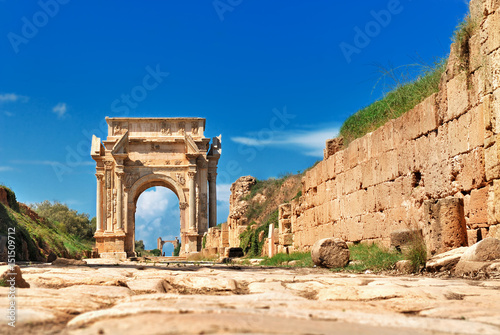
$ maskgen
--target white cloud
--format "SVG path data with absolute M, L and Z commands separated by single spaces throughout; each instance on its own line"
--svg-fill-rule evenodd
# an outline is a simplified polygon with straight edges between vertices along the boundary
M 5 113 L 3 114 L 9 117 L 11 117 L 15 115 L 14 113 L 6 111 L 2 112 Z
M 140 196 L 137 202 L 137 208 L 136 215 L 142 219 L 146 221 L 150 222 L 165 213 L 170 203 L 175 203 L 176 195 L 171 191 L 166 188 L 162 187 L 156 187 L 152 189 L 144 192 Z
M 13 170 L 13 168 L 8 166 L 0 166 L 0 172 L 11 171 Z
M 309 130 L 296 130 L 267 132 L 261 132 L 245 137 L 232 137 L 231 141 L 248 146 L 261 147 L 266 146 L 300 150 L 302 154 L 309 156 L 322 157 L 325 146 L 325 140 L 336 137 L 338 134 L 339 128 L 335 127 L 328 127 L 328 128 Z
M 175 236 L 179 236 L 180 226 L 180 213 L 177 196 L 173 192 L 166 188 L 162 187 L 155 187 L 144 192 L 140 195 L 137 202 L 136 219 L 136 240 L 143 240 L 147 249 L 152 249 L 156 248 L 157 238 L 161 236 L 163 240 L 173 240 Z
M 67 111 L 67 107 L 66 103 L 60 103 L 53 107 L 52 111 L 60 118 L 64 117 Z
M 2 93 L 4 94 L 0 94 L 0 103 L 7 102 L 18 102 L 16 101 L 26 102 L 29 98 L 25 96 L 20 95 L 13 93 Z

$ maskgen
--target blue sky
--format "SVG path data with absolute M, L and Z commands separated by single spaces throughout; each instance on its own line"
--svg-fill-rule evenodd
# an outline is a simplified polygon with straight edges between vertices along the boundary
M 384 87 L 376 84 L 380 76 L 377 65 L 395 67 L 417 63 L 430 63 L 449 52 L 450 38 L 457 24 L 467 13 L 466 1 L 458 0 L 395 0 L 370 2 L 227 0 L 205 1 L 82 1 L 54 0 L 28 1 L 0 0 L 0 156 L 0 182 L 12 188 L 20 201 L 28 203 L 57 199 L 80 211 L 95 215 L 95 189 L 94 164 L 89 155 L 91 134 L 106 137 L 102 124 L 105 116 L 142 116 L 161 117 L 194 116 L 207 118 L 206 136 L 222 135 L 222 156 L 219 166 L 219 222 L 227 219 L 229 187 L 240 175 L 251 175 L 263 179 L 305 169 L 321 158 L 325 139 L 334 137 L 346 117 L 381 97 Z M 148 202 L 164 204 L 160 206 L 143 206 L 143 213 L 138 213 L 138 238 L 143 230 L 147 248 L 152 248 L 158 233 L 165 239 L 178 235 L 178 225 L 165 217 L 175 218 L 175 200 L 171 193 L 151 189 Z M 134 95 L 148 73 L 156 72 L 157 84 L 142 96 Z M 157 217 L 162 219 L 154 233 L 147 235 L 146 229 Z

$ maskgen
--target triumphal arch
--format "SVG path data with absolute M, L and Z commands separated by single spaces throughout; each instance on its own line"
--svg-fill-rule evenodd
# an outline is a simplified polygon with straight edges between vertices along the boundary
M 98 252 L 102 257 L 130 257 L 135 255 L 135 214 L 137 201 L 140 194 L 147 189 L 154 186 L 165 186 L 176 194 L 179 200 L 180 213 L 181 253 L 186 254 L 201 250 L 202 235 L 217 224 L 216 178 L 218 161 L 221 153 L 221 137 L 205 138 L 204 133 L 206 120 L 202 118 L 106 118 L 108 126 L 108 137 L 103 141 L 94 135 L 92 140 L 91 155 L 96 162 L 97 191 L 96 210 L 97 229 L 94 235 Z

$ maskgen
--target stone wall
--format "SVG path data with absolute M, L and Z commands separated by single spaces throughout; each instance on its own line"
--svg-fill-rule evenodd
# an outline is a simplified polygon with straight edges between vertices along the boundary
M 303 179 L 302 197 L 293 206 L 291 220 L 295 248 L 305 250 L 321 238 L 334 236 L 353 242 L 372 240 L 388 245 L 391 231 L 408 228 L 422 229 L 431 254 L 461 245 L 474 243 L 489 234 L 497 234 L 500 220 L 500 140 L 500 73 L 500 1 L 492 0 L 474 1 L 470 3 L 472 15 L 479 25 L 469 42 L 469 55 L 459 56 L 452 44 L 448 66 L 441 79 L 439 91 L 399 118 L 388 122 L 378 129 L 350 143 L 346 149 L 340 150 L 336 142 L 328 141 L 324 160 L 307 172 Z

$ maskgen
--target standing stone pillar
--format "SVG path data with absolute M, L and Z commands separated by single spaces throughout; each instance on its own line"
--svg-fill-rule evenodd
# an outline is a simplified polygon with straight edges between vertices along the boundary
M 209 228 L 215 227 L 217 224 L 217 198 L 216 181 L 217 173 L 213 172 L 212 172 L 208 174 L 209 184 Z
M 96 174 L 97 180 L 97 185 L 96 206 L 96 233 L 99 232 L 103 232 L 102 221 L 102 205 L 103 207 L 102 198 L 102 183 L 104 178 L 103 174 Z
M 124 174 L 123 172 L 119 172 L 118 174 L 117 172 L 117 210 L 116 208 L 117 214 L 117 229 L 119 230 L 123 230 L 123 220 L 122 215 L 123 211 L 122 206 L 123 208 L 123 190 L 122 181 Z
M 194 172 L 188 172 L 188 176 L 189 198 L 189 230 L 191 231 L 195 231 L 196 229 L 196 198 L 195 177 L 196 173 Z

